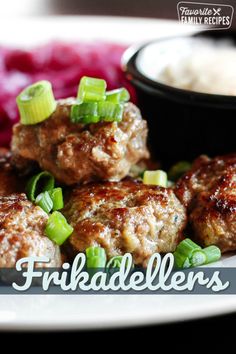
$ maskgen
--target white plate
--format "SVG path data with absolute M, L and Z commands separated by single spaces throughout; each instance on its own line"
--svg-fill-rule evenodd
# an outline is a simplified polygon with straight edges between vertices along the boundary
M 0 329 L 29 330 L 43 329 L 47 330 L 62 329 L 81 329 L 121 327 L 133 325 L 157 324 L 204 317 L 236 311 L 236 296 L 179 295 L 175 296 L 169 295 L 113 295 L 88 296 L 64 295 L 29 295 L 7 296 L 0 296 Z M 161 36 L 173 35 L 195 31 L 192 27 L 180 25 L 173 21 L 167 21 L 110 17 L 48 17 L 46 18 L 33 18 L 10 21 L 6 19 L 1 19 L 0 28 L 0 44 L 23 46 L 35 45 L 54 39 L 70 41 L 77 40 L 105 40 L 132 44 L 154 39 Z M 236 266 L 236 256 L 228 256 L 217 264 L 221 266 Z

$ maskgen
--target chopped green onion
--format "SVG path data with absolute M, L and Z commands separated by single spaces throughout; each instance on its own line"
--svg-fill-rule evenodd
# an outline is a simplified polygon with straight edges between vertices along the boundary
M 167 183 L 168 181 L 166 172 L 162 171 L 163 170 L 151 171 L 147 171 L 147 169 L 144 173 L 143 179 L 143 183 L 145 184 L 152 185 L 157 185 L 163 187 L 167 187 Z
M 180 161 L 178 162 L 170 168 L 169 173 L 168 171 L 168 176 L 171 181 L 176 181 L 185 173 L 191 168 L 191 163 L 190 163 L 187 161 Z
M 100 119 L 104 121 L 111 122 L 115 121 L 119 122 L 122 120 L 123 112 L 123 105 L 121 104 L 115 104 L 111 102 L 107 101 L 103 102 L 98 102 L 98 115 L 102 118 Z
M 190 239 L 188 238 L 186 238 L 178 244 L 174 253 L 175 263 L 176 267 L 181 268 L 189 268 L 192 264 L 192 256 L 195 251 L 201 250 L 201 247 L 199 246 Z
M 62 188 L 58 187 L 59 188 L 55 188 L 50 192 L 50 196 L 52 200 L 53 204 L 53 211 L 59 210 L 63 208 L 64 207 L 64 203 L 63 198 Z
M 114 103 L 122 103 L 126 102 L 130 100 L 130 96 L 128 91 L 124 88 L 120 88 L 115 90 L 109 91 L 106 92 L 106 101 L 108 101 Z
M 107 263 L 106 268 L 120 268 L 123 257 L 124 256 L 115 256 L 111 258 Z M 134 267 L 134 264 L 131 266 Z
M 192 241 L 191 239 L 187 238 L 185 239 L 179 243 L 177 247 L 175 252 L 176 252 L 180 253 L 184 255 L 190 259 L 192 255 L 193 251 L 200 250 L 201 250 L 201 247 Z
M 73 231 L 73 227 L 68 224 L 66 219 L 60 212 L 56 211 L 54 211 L 49 217 L 45 230 L 46 235 L 59 246 L 63 244 L 67 238 L 71 235 Z
M 53 206 L 53 202 L 48 192 L 46 191 L 41 193 L 36 197 L 35 204 L 39 206 L 47 213 L 48 213 L 52 210 Z
M 124 256 L 115 256 L 111 258 L 108 262 L 106 266 L 106 268 L 120 268 L 123 257 Z
M 20 113 L 21 123 L 25 125 L 31 125 L 39 123 L 46 119 L 55 111 L 56 107 L 56 102 L 53 94 L 52 87 L 50 81 L 39 81 L 23 90 L 17 97 L 16 101 L 17 101 L 18 108 Z
M 104 249 L 100 247 L 90 247 L 86 249 L 87 267 L 88 268 L 105 268 L 106 264 L 106 253 Z
M 174 253 L 175 263 L 176 267 L 181 268 L 187 268 L 191 266 L 195 267 L 217 261 L 221 258 L 221 252 L 219 248 L 213 245 L 205 248 L 203 249 L 191 240 L 187 238 L 185 240 L 181 241 L 177 247 L 175 252 Z
M 71 121 L 74 123 L 90 124 L 99 122 L 100 118 L 98 115 L 98 106 L 97 102 L 89 102 L 85 103 L 82 103 L 73 105 L 71 108 Z
M 221 253 L 220 249 L 216 246 L 212 245 L 213 246 L 209 246 L 203 249 L 203 251 L 206 257 L 206 262 L 207 264 L 210 263 L 217 261 L 221 258 Z
M 191 267 L 191 264 L 189 258 L 182 254 L 176 251 L 172 254 L 174 255 L 175 267 L 180 268 L 187 268 Z
M 106 81 L 101 79 L 93 78 L 84 76 L 80 81 L 77 98 L 82 102 L 100 101 L 104 101 L 106 97 Z
M 204 252 L 204 250 L 200 250 L 202 249 L 193 251 L 190 261 L 191 262 L 191 266 L 195 267 L 200 266 L 206 263 L 207 258 Z
M 55 180 L 53 176 L 48 172 L 44 171 L 32 177 L 27 184 L 26 188 L 26 192 L 29 199 L 30 200 L 34 202 L 36 198 L 36 196 L 42 192 L 46 191 L 51 192 L 49 191 L 53 190 L 55 184 Z

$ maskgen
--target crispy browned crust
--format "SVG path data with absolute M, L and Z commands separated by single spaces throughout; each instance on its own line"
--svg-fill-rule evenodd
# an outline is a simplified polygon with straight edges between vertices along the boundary
M 206 157 L 201 157 L 195 161 L 192 170 L 183 176 L 177 184 L 175 191 L 180 200 L 188 207 L 189 219 L 192 230 L 193 230 L 195 239 L 204 246 L 214 244 L 219 246 L 223 252 L 228 251 L 232 251 L 236 249 L 236 154 L 230 154 L 232 155 L 220 156 L 211 160 Z
M 14 267 L 17 260 L 24 257 L 35 256 L 44 256 L 49 257 L 50 262 L 42 265 L 48 267 L 59 267 L 61 264 L 60 252 L 59 247 L 54 244 L 50 239 L 45 236 L 44 231 L 48 219 L 48 215 L 40 208 L 28 201 L 25 194 L 13 194 L 6 197 L 0 197 L 0 267 Z
M 155 252 L 165 252 L 174 251 L 178 243 L 182 237 L 182 231 L 186 223 L 186 216 L 185 209 L 175 196 L 172 190 L 159 187 L 145 185 L 139 182 L 131 180 L 127 180 L 120 182 L 115 182 L 95 183 L 80 187 L 74 189 L 63 211 L 68 220 L 74 228 L 74 232 L 69 239 L 67 246 L 75 252 L 84 251 L 87 247 L 98 245 L 105 248 L 108 256 L 110 257 L 128 252 L 132 253 L 135 263 L 145 265 L 150 256 Z
M 104 122 L 90 125 L 76 124 L 71 123 L 70 118 L 70 109 L 74 99 L 59 101 L 56 111 L 50 118 L 39 124 L 32 126 L 27 126 L 18 124 L 14 127 L 12 144 L 13 160 L 17 167 L 21 167 L 23 159 L 30 161 L 37 161 L 42 169 L 50 171 L 59 181 L 69 185 L 79 182 L 86 182 L 97 179 L 108 180 L 119 180 L 127 175 L 131 166 L 144 158 L 148 158 L 149 154 L 146 146 L 147 132 L 147 122 L 143 120 L 137 107 L 130 103 L 126 104 L 123 116 L 122 122 Z M 21 158 L 21 164 L 17 163 L 19 155 Z
M 193 202 L 196 195 L 200 192 L 208 190 L 212 188 L 217 183 L 224 173 L 231 170 L 236 170 L 236 154 L 231 154 L 229 155 L 219 156 L 212 159 L 204 155 L 201 156 L 195 160 L 191 169 L 181 178 L 180 178 L 175 187 L 175 192 L 178 197 L 185 206 L 190 206 Z

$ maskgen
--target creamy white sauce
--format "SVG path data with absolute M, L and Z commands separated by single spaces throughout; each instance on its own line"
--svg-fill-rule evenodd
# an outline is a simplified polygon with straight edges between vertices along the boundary
M 192 53 L 180 61 L 173 61 L 166 66 L 158 76 L 158 80 L 166 84 L 179 88 L 194 91 L 206 93 L 226 95 L 236 95 L 236 48 L 202 47 L 200 46 L 193 49 Z

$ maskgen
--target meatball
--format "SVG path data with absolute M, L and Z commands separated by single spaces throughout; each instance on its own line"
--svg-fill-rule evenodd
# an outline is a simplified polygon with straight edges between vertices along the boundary
M 236 250 L 236 154 L 233 154 L 210 159 L 206 157 L 201 157 L 195 161 L 192 170 L 180 179 L 176 187 L 176 194 L 188 207 L 189 219 L 190 225 L 196 240 L 204 246 L 215 244 L 221 248 L 222 252 Z
M 184 205 L 190 207 L 194 203 L 195 197 L 198 193 L 209 190 L 220 180 L 222 176 L 226 171 L 231 169 L 236 170 L 236 154 L 231 154 L 229 155 L 221 156 L 211 159 L 204 155 L 201 156 L 194 161 L 192 167 L 177 183 L 175 187 L 175 192 L 178 197 Z
M 51 262 L 40 264 L 37 266 L 48 267 L 59 267 L 61 264 L 60 248 L 44 235 L 44 230 L 49 216 L 39 207 L 34 205 L 26 199 L 25 194 L 13 194 L 7 197 L 0 197 L 0 268 L 10 268 L 14 267 L 17 260 L 24 257 L 35 256 L 45 256 L 49 258 Z
M 6 149 L 2 148 L 0 148 L 0 196 L 6 196 L 10 194 L 18 192 L 23 191 L 24 187 L 24 184 L 22 180 L 18 177 L 17 176 L 15 172 L 12 168 L 10 164 L 10 160 L 11 156 L 10 152 Z
M 152 254 L 156 252 L 170 252 L 174 251 L 177 245 L 182 238 L 182 231 L 186 223 L 186 216 L 185 209 L 178 200 L 171 189 L 166 189 L 161 187 L 146 185 L 140 182 L 129 180 L 125 180 L 120 182 L 114 182 L 94 183 L 75 188 L 65 206 L 63 212 L 70 224 L 74 227 L 74 231 L 68 240 L 67 249 L 72 255 L 81 251 L 85 251 L 86 248 L 92 246 L 99 246 L 104 247 L 109 258 L 118 255 L 122 255 L 127 252 L 132 253 L 135 264 L 145 265 Z
M 123 118 L 121 122 L 103 122 L 87 125 L 70 122 L 70 112 L 71 106 L 74 102 L 73 98 L 59 101 L 56 110 L 49 119 L 37 125 L 29 126 L 18 124 L 14 126 L 12 144 L 13 160 L 18 168 L 18 156 L 21 156 L 21 163 L 23 158 L 29 161 L 37 161 L 41 168 L 50 172 L 60 181 L 68 185 L 74 184 L 78 182 L 86 182 L 98 179 L 105 180 L 119 180 L 125 177 L 128 173 L 132 165 L 144 158 L 148 158 L 149 154 L 146 146 L 147 132 L 147 125 L 146 121 L 142 119 L 140 112 L 136 106 L 131 103 L 126 104 L 124 110 Z

